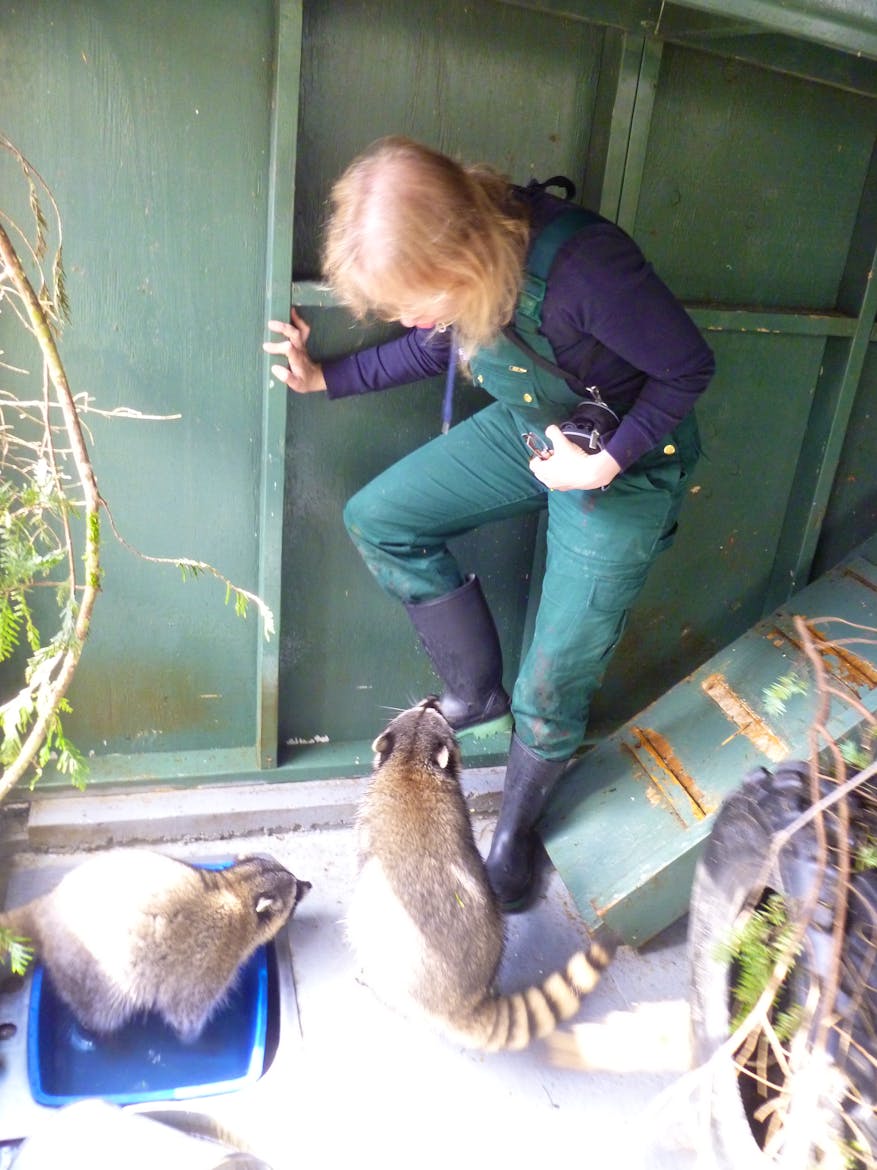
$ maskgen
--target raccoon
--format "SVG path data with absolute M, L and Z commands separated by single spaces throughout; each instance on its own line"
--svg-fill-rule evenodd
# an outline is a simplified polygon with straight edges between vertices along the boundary
M 52 891 L 0 916 L 0 926 L 31 940 L 55 990 L 84 1028 L 99 1035 L 115 1032 L 140 1012 L 155 1010 L 185 1043 L 194 1041 L 232 988 L 239 968 L 259 946 L 276 936 L 310 886 L 272 859 L 257 856 L 241 859 L 225 869 L 200 868 L 158 852 L 121 847 L 88 859 L 66 874 Z
M 347 917 L 347 935 L 366 982 L 383 1002 L 407 1015 L 419 1016 L 457 1043 L 480 1051 L 519 1050 L 553 1032 L 560 1022 L 574 1015 L 610 960 L 611 943 L 595 944 L 571 957 L 564 970 L 521 992 L 500 996 L 494 986 L 505 943 L 504 918 L 490 886 L 460 786 L 460 751 L 453 731 L 432 697 L 394 718 L 374 743 L 374 773 L 356 815 L 359 838 L 359 871 Z

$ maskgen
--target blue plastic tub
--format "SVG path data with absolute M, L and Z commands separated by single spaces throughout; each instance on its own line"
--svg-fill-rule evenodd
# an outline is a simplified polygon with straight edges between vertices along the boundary
M 264 1072 L 269 1005 L 269 957 L 273 952 L 272 942 L 256 951 L 241 970 L 228 1002 L 209 1020 L 198 1040 L 185 1044 L 155 1012 L 141 1015 L 110 1036 L 99 1036 L 84 1030 L 55 991 L 43 967 L 37 963 L 33 973 L 28 1015 L 27 1057 L 29 1085 L 34 1100 L 43 1105 L 59 1107 L 84 1098 L 97 1097 L 119 1104 L 182 1099 L 232 1092 L 259 1078 Z M 231 859 L 196 862 L 200 868 L 222 869 L 232 865 Z
M 98 1036 L 84 1030 L 55 992 L 41 965 L 34 968 L 28 1018 L 28 1076 L 32 1096 L 41 1105 L 60 1106 L 92 1096 L 120 1104 L 196 1097 L 231 1092 L 261 1077 L 264 1068 L 268 1013 L 268 947 L 262 947 L 247 962 L 225 1007 L 218 1011 L 195 1042 L 184 1044 L 159 1016 L 152 1013 L 141 1016 L 110 1036 Z

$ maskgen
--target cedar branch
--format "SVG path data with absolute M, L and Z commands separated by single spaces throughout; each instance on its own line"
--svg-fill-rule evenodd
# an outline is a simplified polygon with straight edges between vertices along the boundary
M 40 347 L 48 374 L 60 409 L 82 491 L 85 510 L 84 582 L 76 615 L 72 639 L 51 664 L 50 677 L 38 697 L 36 717 L 15 760 L 0 776 L 0 802 L 4 798 L 30 767 L 43 743 L 51 722 L 70 685 L 84 645 L 100 585 L 100 508 L 102 503 L 74 401 L 46 313 L 26 274 L 9 236 L 0 223 L 0 258 L 26 310 L 32 330 Z

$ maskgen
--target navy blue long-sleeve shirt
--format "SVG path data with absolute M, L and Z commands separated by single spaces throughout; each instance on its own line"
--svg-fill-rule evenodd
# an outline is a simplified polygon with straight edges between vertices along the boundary
M 621 229 L 605 219 L 576 234 L 561 247 L 552 267 L 543 304 L 541 331 L 551 344 L 558 365 L 589 385 L 596 385 L 607 403 L 626 412 L 614 435 L 607 441 L 606 449 L 623 470 L 657 444 L 692 408 L 715 372 L 714 355 L 684 308 L 656 274 L 634 241 Z M 450 359 L 450 335 L 414 328 L 399 338 L 322 364 L 330 399 L 380 390 L 444 373 Z M 519 192 L 530 204 L 532 237 L 569 204 L 541 190 Z

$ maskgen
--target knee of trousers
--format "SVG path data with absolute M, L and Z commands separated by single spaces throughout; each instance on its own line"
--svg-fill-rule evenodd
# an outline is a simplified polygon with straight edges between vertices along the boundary
M 348 500 L 343 510 L 343 522 L 352 541 L 358 547 L 368 546 L 379 548 L 386 543 L 390 524 L 390 518 L 381 507 L 381 500 L 376 498 L 367 485 Z

